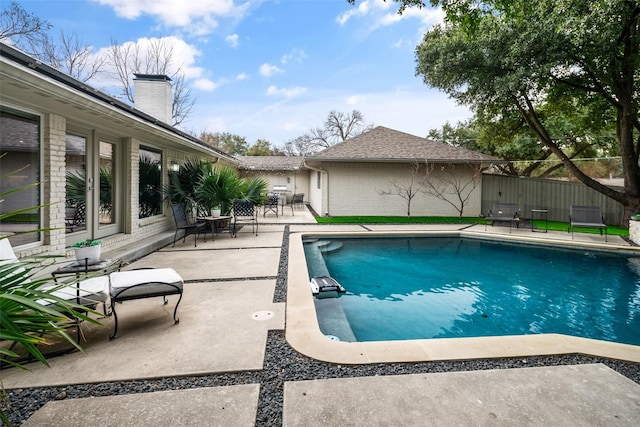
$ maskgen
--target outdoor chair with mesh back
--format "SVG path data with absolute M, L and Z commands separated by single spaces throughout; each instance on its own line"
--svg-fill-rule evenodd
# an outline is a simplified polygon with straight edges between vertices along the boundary
M 304 193 L 295 193 L 297 194 L 293 194 L 291 201 L 292 214 L 294 214 L 294 209 L 299 208 L 303 208 L 304 206 Z
M 86 206 L 84 203 L 80 203 L 74 206 L 65 207 L 65 225 L 68 232 L 74 232 L 74 229 L 80 228 L 84 228 L 86 220 Z
M 570 205 L 570 223 L 568 231 L 570 231 L 573 239 L 573 234 L 574 228 L 594 228 L 599 229 L 601 236 L 604 229 L 605 243 L 607 240 L 607 227 L 605 223 L 601 208 L 598 206 L 584 206 Z
M 232 206 L 231 212 L 233 219 L 231 230 L 233 237 L 237 237 L 237 233 L 239 225 L 251 223 L 252 227 L 252 231 L 257 237 L 258 233 L 258 215 L 255 203 L 251 201 L 241 200 L 234 200 Z
M 267 200 L 263 208 L 263 217 L 265 217 L 267 212 L 271 211 L 275 213 L 277 218 L 278 216 L 278 210 L 280 198 L 277 194 L 269 194 Z
M 177 235 L 179 230 L 184 230 L 183 242 L 184 242 L 188 234 L 194 234 L 194 247 L 197 247 L 197 236 L 201 231 L 204 235 L 204 240 L 206 243 L 206 229 L 205 231 L 206 223 L 204 222 L 189 222 L 184 204 L 174 204 L 171 206 L 176 226 L 176 231 L 174 235 L 174 239 L 173 246 L 175 246 Z

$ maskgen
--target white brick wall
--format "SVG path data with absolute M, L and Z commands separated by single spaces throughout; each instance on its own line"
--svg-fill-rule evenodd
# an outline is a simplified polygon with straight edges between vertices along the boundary
M 385 195 L 380 193 L 392 190 L 391 181 L 407 187 L 411 177 L 410 164 L 376 163 L 328 163 L 323 165 L 328 174 L 329 213 L 334 216 L 353 215 L 407 216 L 407 201 L 399 196 L 391 194 Z M 411 216 L 457 216 L 458 212 L 453 206 L 445 201 L 428 194 L 418 193 L 413 199 L 411 205 Z M 477 186 L 473 191 L 464 209 L 464 216 L 476 216 L 480 214 L 481 204 L 481 187 L 479 182 Z M 466 165 L 456 165 L 456 174 L 462 182 L 471 180 L 473 173 L 472 169 Z M 447 188 L 448 199 L 457 204 L 455 190 Z M 436 180 L 441 173 L 437 166 L 431 176 Z
M 629 223 L 629 236 L 632 241 L 637 244 L 640 245 L 640 221 L 636 220 L 630 220 Z
M 134 93 L 135 107 L 140 110 L 168 124 L 171 124 L 172 114 L 172 87 L 169 81 L 163 80 L 149 80 L 134 78 Z

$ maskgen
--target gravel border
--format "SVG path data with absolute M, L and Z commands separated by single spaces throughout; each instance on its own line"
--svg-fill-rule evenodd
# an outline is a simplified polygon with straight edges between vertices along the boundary
M 287 344 L 283 330 L 271 330 L 268 334 L 263 370 L 184 377 L 169 377 L 157 379 L 50 387 L 17 389 L 6 391 L 6 397 L 0 404 L 14 426 L 19 426 L 32 414 L 50 400 L 106 396 L 172 390 L 247 384 L 260 384 L 259 400 L 256 421 L 257 426 L 282 426 L 283 392 L 285 382 L 331 378 L 351 378 L 355 377 L 467 371 L 531 367 L 602 363 L 640 385 L 640 363 L 575 354 L 532 357 L 410 363 L 390 363 L 366 365 L 341 365 L 314 360 L 300 354 Z M 289 237 L 290 232 L 287 224 L 284 233 L 280 262 L 274 295 L 274 302 L 286 302 Z

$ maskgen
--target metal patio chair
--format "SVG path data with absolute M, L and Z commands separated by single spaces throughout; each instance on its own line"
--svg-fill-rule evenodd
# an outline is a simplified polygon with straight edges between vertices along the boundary
M 231 212 L 233 219 L 231 230 L 233 237 L 237 237 L 238 224 L 246 224 L 251 223 L 252 227 L 252 231 L 257 237 L 258 233 L 258 210 L 255 203 L 251 201 L 241 200 L 234 200 L 232 206 Z
M 197 247 L 197 236 L 201 231 L 204 235 L 204 240 L 206 243 L 206 229 L 205 231 L 206 223 L 204 222 L 198 222 L 192 223 L 188 221 L 185 205 L 183 204 L 173 204 L 171 206 L 176 226 L 176 231 L 174 235 L 174 239 L 173 246 L 175 246 L 177 235 L 179 230 L 184 230 L 183 242 L 184 242 L 188 234 L 194 234 L 194 247 Z
M 294 214 L 294 210 L 298 207 L 303 208 L 304 206 L 304 193 L 295 193 L 297 194 L 293 194 L 291 201 L 292 215 Z
M 275 213 L 277 218 L 278 216 L 278 210 L 280 199 L 278 195 L 276 194 L 269 194 L 266 202 L 263 208 L 263 217 L 265 217 L 266 213 L 270 211 Z
M 509 223 L 509 230 L 511 233 L 511 229 L 514 223 L 518 229 L 519 228 L 520 220 L 518 205 L 513 203 L 494 203 L 493 207 L 485 218 L 485 220 L 490 221 L 492 226 L 497 222 L 505 222 Z M 485 231 L 486 229 L 486 223 L 485 225 Z
M 603 235 L 603 229 L 606 243 L 607 239 L 607 227 L 605 223 L 601 208 L 598 206 L 586 206 L 570 205 L 570 223 L 568 231 L 570 231 L 573 239 L 573 234 L 574 228 L 595 228 L 599 229 L 600 235 Z

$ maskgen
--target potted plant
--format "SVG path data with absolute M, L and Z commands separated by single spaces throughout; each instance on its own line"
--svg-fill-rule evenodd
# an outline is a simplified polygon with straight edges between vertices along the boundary
M 101 244 L 102 242 L 98 240 L 87 239 L 76 243 L 71 246 L 74 250 L 77 261 L 85 261 L 89 264 L 93 264 L 100 261 L 101 249 Z

